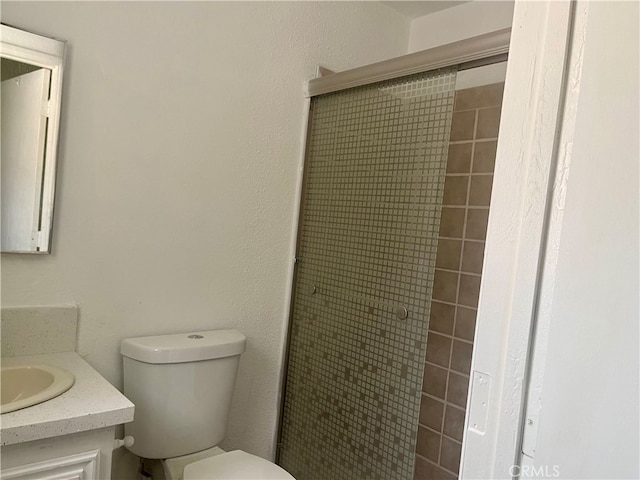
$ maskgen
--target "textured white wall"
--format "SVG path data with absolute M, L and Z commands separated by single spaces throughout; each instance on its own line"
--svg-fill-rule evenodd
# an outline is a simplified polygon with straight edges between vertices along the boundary
M 513 0 L 493 1 L 487 1 L 475 0 L 427 15 L 413 19 L 411 24 L 408 49 L 409 53 L 420 51 L 472 37 L 511 27 L 513 15 L 514 4 Z
M 276 424 L 282 344 L 287 315 L 298 171 L 301 159 L 304 119 L 303 81 L 314 77 L 316 63 L 341 71 L 406 53 L 409 20 L 378 2 L 191 2 L 43 2 L 2 2 L 2 22 L 69 41 L 64 91 L 57 193 L 52 256 L 2 255 L 2 305 L 51 305 L 77 303 L 80 307 L 79 352 L 112 383 L 121 385 L 120 341 L 126 337 L 201 329 L 236 328 L 248 335 L 248 349 L 242 359 L 226 445 L 271 458 Z
M 639 451 L 640 447 L 639 339 L 640 274 L 639 143 L 639 37 L 638 26 L 639 6 L 637 2 L 579 2 L 576 14 L 585 30 L 575 32 L 572 55 L 582 55 L 582 63 L 569 69 L 568 96 L 577 98 L 577 104 L 565 110 L 565 118 L 571 116 L 576 130 L 561 150 L 558 176 L 564 186 L 553 194 L 561 216 L 552 227 L 546 254 L 556 264 L 544 269 L 539 317 L 548 317 L 548 325 L 538 325 L 533 368 L 543 370 L 530 387 L 539 397 L 526 413 L 540 409 L 537 436 L 526 441 L 535 447 L 534 460 L 528 463 L 530 478 L 534 470 L 559 474 L 559 478 L 640 478 Z

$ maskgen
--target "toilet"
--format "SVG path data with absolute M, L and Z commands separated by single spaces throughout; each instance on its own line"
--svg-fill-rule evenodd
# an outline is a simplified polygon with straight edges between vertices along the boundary
M 134 421 L 125 425 L 125 434 L 133 436 L 135 441 L 129 450 L 140 458 L 161 460 L 167 480 L 230 480 L 234 479 L 255 480 L 296 480 L 290 474 L 280 467 L 264 459 L 240 450 L 225 452 L 216 446 L 225 438 L 228 418 L 240 355 L 245 351 L 246 337 L 236 330 L 217 330 L 189 333 L 123 339 L 121 346 L 124 370 L 124 393 L 135 405 Z

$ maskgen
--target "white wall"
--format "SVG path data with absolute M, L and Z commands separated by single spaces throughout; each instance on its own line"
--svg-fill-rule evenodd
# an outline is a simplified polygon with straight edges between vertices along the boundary
M 531 398 L 527 416 L 540 422 L 525 437 L 528 450 L 533 450 L 533 460 L 523 463 L 539 472 L 558 473 L 561 478 L 639 478 L 640 429 L 639 360 L 640 247 L 639 232 L 639 104 L 639 40 L 638 27 L 639 7 L 637 2 L 580 2 L 577 9 L 576 30 L 572 52 L 582 56 L 582 62 L 570 70 L 569 96 L 577 96 L 577 105 L 564 112 L 576 129 L 568 143 L 569 149 L 561 158 L 558 174 L 562 188 L 554 193 L 554 208 L 560 212 L 552 218 L 547 254 L 548 260 L 542 278 L 540 321 L 535 345 L 534 382 L 531 387 L 537 398 Z
M 513 15 L 514 4 L 513 0 L 495 1 L 484 1 L 476 0 L 427 15 L 412 19 L 409 38 L 408 52 L 412 53 L 476 36 L 511 27 Z
M 639 153 L 638 3 L 613 2 L 531 2 L 524 0 L 516 3 L 514 24 L 493 189 L 472 369 L 490 382 L 472 382 L 464 445 L 462 478 L 512 478 L 519 472 L 513 467 L 520 450 L 520 429 L 524 429 L 521 478 L 639 478 L 639 323 Z M 535 337 L 528 390 L 524 389 L 530 335 Z M 572 6 L 575 12 L 573 32 L 568 36 Z
M 271 458 L 276 421 L 281 357 L 288 304 L 298 170 L 300 165 L 304 119 L 303 81 L 314 77 L 316 63 L 340 71 L 406 53 L 409 20 L 383 5 L 372 2 L 262 2 L 139 2 L 2 2 L 2 22 L 69 41 L 63 100 L 59 165 L 52 256 L 2 255 L 2 303 L 6 306 L 79 304 L 79 350 L 98 371 L 116 385 L 121 385 L 120 341 L 126 337 L 201 329 L 236 328 L 248 335 L 248 349 L 242 360 L 226 446 L 239 448 Z

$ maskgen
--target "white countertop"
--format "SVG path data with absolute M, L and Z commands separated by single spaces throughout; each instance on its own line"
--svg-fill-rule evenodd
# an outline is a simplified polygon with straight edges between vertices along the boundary
M 31 407 L 0 415 L 0 423 L 1 445 L 8 445 L 118 425 L 133 421 L 134 405 L 75 352 L 47 354 L 2 358 L 2 366 L 30 364 L 46 364 L 60 367 L 75 375 L 75 383 L 70 390 L 55 398 Z

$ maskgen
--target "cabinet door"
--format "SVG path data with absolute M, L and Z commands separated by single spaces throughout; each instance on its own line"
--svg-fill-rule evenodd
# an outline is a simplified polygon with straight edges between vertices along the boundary
M 62 457 L 5 469 L 0 472 L 0 477 L 4 480 L 16 479 L 25 480 L 98 480 L 100 450 L 93 450 L 88 452 Z

